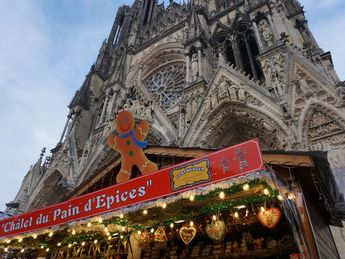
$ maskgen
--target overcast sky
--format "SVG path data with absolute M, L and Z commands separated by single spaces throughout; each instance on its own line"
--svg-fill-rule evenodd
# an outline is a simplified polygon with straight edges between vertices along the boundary
M 48 151 L 53 148 L 59 140 L 68 112 L 67 107 L 75 92 L 79 88 L 91 66 L 96 59 L 100 45 L 109 34 L 118 6 L 124 4 L 129 4 L 133 1 L 103 0 L 3 0 L 0 7 L 0 122 L 0 210 L 5 210 L 5 203 L 13 200 L 20 187 L 23 178 L 32 164 L 39 158 L 40 150 L 46 146 Z M 300 0 L 304 5 L 309 25 L 321 48 L 332 53 L 336 69 L 341 79 L 345 79 L 345 52 L 343 48 L 345 41 L 345 0 Z

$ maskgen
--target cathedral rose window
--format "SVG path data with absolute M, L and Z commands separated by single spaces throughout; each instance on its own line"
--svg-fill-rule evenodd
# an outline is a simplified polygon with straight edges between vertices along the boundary
M 163 110 L 167 109 L 176 103 L 180 99 L 185 84 L 185 80 L 186 74 L 185 64 L 175 64 L 173 65 L 167 66 L 160 69 L 147 77 L 145 81 L 146 88 L 152 96 L 155 102 L 161 106 Z

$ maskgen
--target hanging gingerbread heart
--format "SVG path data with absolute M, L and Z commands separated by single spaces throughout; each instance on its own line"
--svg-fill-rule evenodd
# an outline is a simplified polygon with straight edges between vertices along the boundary
M 179 231 L 180 236 L 183 242 L 187 245 L 192 241 L 196 234 L 197 229 L 193 226 L 183 226 L 185 227 L 181 227 Z
M 212 240 L 217 241 L 223 240 L 224 237 L 226 232 L 226 226 L 223 220 L 216 220 L 214 221 L 213 221 L 209 224 L 206 227 L 206 232 L 207 234 Z
M 154 241 L 157 242 L 163 242 L 167 241 L 167 237 L 165 231 L 163 227 L 158 227 L 154 234 Z
M 142 247 L 146 247 L 150 245 L 151 238 L 151 234 L 146 230 L 144 230 L 140 235 L 140 243 Z
M 271 229 L 273 229 L 278 224 L 280 220 L 282 215 L 280 210 L 277 208 L 272 208 L 261 211 L 258 214 L 258 218 L 262 225 Z

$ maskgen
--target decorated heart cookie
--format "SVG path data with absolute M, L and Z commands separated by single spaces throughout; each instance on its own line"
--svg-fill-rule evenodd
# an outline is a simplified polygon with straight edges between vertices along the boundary
M 179 233 L 182 240 L 186 245 L 190 243 L 192 241 L 196 234 L 196 228 L 193 226 L 189 226 L 187 227 L 185 226 L 180 228 Z
M 219 241 L 223 239 L 225 235 L 226 231 L 226 226 L 223 220 L 217 220 L 212 222 L 206 226 L 206 232 L 207 234 L 212 240 Z
M 140 238 L 140 243 L 142 247 L 145 247 L 149 246 L 151 239 L 151 234 L 146 230 L 145 230 L 141 233 Z
M 165 231 L 163 227 L 158 227 L 154 234 L 154 241 L 157 242 L 164 242 L 168 239 L 167 238 Z
M 271 229 L 272 229 L 278 224 L 280 220 L 282 215 L 280 210 L 277 208 L 269 208 L 271 209 L 267 209 L 264 211 L 260 211 L 258 214 L 258 218 L 262 225 Z

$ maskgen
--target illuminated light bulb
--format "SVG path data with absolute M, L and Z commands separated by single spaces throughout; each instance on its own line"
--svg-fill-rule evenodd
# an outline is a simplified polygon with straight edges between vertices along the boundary
M 213 215 L 212 218 L 215 222 L 217 220 L 217 216 L 215 215 Z
M 265 195 L 269 195 L 270 193 L 268 189 L 266 187 L 263 191 L 263 192 Z
M 68 244 L 68 247 L 71 248 L 72 246 L 72 244 Z
M 124 218 L 124 214 L 121 213 L 120 216 L 121 220 L 122 219 Z
M 84 241 L 80 244 L 83 246 L 85 246 L 85 241 Z
M 111 240 L 112 237 L 110 236 L 109 235 L 108 240 Z
M 170 223 L 170 228 L 174 228 L 174 223 Z
M 139 230 L 137 232 L 140 236 L 142 232 Z
M 192 227 L 194 226 L 194 222 L 192 221 L 188 224 Z
M 110 236 L 110 233 L 108 232 L 107 231 L 106 236 Z
M 46 252 L 49 252 L 50 249 L 48 248 L 47 247 Z
M 24 240 L 21 238 L 17 240 L 19 241 L 18 242 L 20 243 Z
M 106 232 L 108 232 L 108 227 L 105 227 L 104 230 Z
M 151 228 L 150 232 L 153 233 L 154 233 L 154 228 Z
M 293 200 L 295 197 L 296 196 L 292 193 L 289 193 L 288 195 L 288 199 Z
M 91 221 L 90 223 L 89 221 L 87 224 L 87 227 L 91 227 L 92 225 Z
M 53 236 L 53 232 L 49 232 L 48 236 L 51 237 Z
M 25 250 L 23 249 L 25 248 L 21 249 L 21 253 L 24 253 Z
M 72 231 L 72 235 L 75 235 L 76 234 L 76 230 L 74 228 Z
M 36 239 L 37 238 L 37 234 L 34 234 L 33 237 L 33 239 Z
M 11 243 L 11 240 L 7 240 L 6 242 L 7 244 Z
M 281 202 L 283 200 L 283 196 L 279 194 L 277 197 Z
M 164 204 L 163 202 L 162 207 L 164 210 L 167 206 L 167 204 L 165 203 Z
M 194 195 L 190 195 L 189 198 L 190 201 L 194 201 L 195 200 L 195 196 Z
M 264 209 L 266 208 L 262 207 L 259 209 L 263 212 L 266 210 Z
M 8 252 L 8 248 L 6 247 L 4 250 L 4 252 Z
M 124 236 L 122 235 L 120 235 L 120 239 L 123 239 Z
M 98 219 L 98 223 L 103 223 L 103 219 L 101 217 Z
M 219 197 L 220 199 L 224 199 L 225 197 L 225 193 L 223 191 L 219 193 Z
M 148 214 L 148 212 L 145 208 L 145 210 L 143 210 L 143 214 L 146 215 Z
M 94 244 L 97 244 L 98 240 L 96 238 L 94 241 Z
M 242 189 L 246 191 L 249 190 L 250 187 L 249 184 L 245 183 L 247 184 L 244 184 L 242 188 L 244 188 Z
M 120 229 L 124 232 L 126 230 L 124 226 Z
M 237 218 L 239 217 L 239 213 L 237 211 L 234 213 L 234 217 Z
M 59 243 L 57 245 L 58 247 L 62 245 L 63 244 Z
M 45 247 L 43 245 L 39 248 L 43 249 Z
M 249 213 L 249 211 L 250 210 L 246 209 L 245 216 L 247 217 Z

